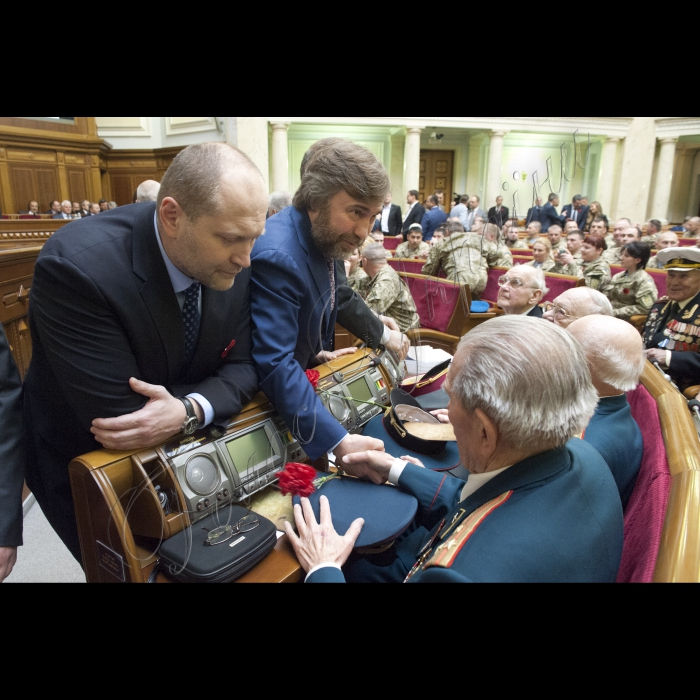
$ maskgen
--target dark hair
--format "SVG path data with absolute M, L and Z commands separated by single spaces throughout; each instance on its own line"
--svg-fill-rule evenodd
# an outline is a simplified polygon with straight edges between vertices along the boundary
M 576 231 L 571 231 L 567 234 L 567 238 L 571 235 L 575 235 L 580 236 L 581 240 L 585 240 L 586 238 L 586 234 L 580 230 L 574 230 Z
M 602 223 L 606 225 L 606 228 L 609 228 L 608 223 L 608 222 L 605 218 L 601 217 L 596 217 L 593 221 L 592 223 Z
M 419 200 L 420 196 L 420 195 L 419 191 L 415 190 L 410 190 L 408 194 L 409 194 L 415 198 L 417 200 Z
M 469 195 L 464 195 L 459 198 L 459 203 L 462 204 L 466 204 L 468 203 L 470 198 Z
M 321 211 L 335 195 L 343 191 L 355 200 L 367 204 L 380 203 L 391 189 L 389 177 L 383 165 L 375 155 L 365 148 L 349 140 L 343 139 L 334 139 L 332 143 L 327 142 L 321 146 L 317 144 L 303 171 L 301 184 L 295 195 L 293 204 L 300 211 Z
M 637 270 L 645 269 L 651 257 L 651 247 L 647 244 L 640 241 L 635 241 L 623 247 L 622 252 L 626 252 L 631 257 L 635 259 L 640 259 L 641 261 L 637 266 Z
M 108 203 L 106 199 L 100 199 L 99 202 L 99 204 Z
M 458 233 L 465 232 L 465 228 L 461 222 L 452 222 L 447 225 L 447 230 L 452 234 Z
M 574 203 L 579 202 L 583 200 L 583 196 L 581 195 L 576 195 L 575 197 L 574 195 L 573 201 Z
M 551 202 L 559 198 L 559 195 L 554 193 L 551 193 L 548 199 L 549 202 Z
M 663 227 L 662 223 L 658 220 L 651 220 L 650 219 L 649 224 L 653 226 L 657 229 L 658 232 L 662 232 L 661 231 Z
M 596 234 L 592 234 L 587 236 L 584 241 L 584 244 L 588 244 L 594 247 L 599 250 L 604 251 L 608 251 L 608 246 L 606 242 L 604 237 Z
M 436 195 L 430 195 L 432 196 L 428 197 L 428 201 L 437 206 L 439 205 L 439 200 Z
M 302 180 L 309 162 L 318 150 L 335 144 L 343 141 L 343 139 L 336 137 L 332 137 L 318 141 L 309 148 L 303 157 L 300 170 Z

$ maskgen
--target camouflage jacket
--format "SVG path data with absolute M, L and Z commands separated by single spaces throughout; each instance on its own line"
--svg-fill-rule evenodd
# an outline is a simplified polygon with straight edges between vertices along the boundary
M 402 333 L 421 327 L 415 304 L 409 289 L 396 272 L 387 264 L 380 271 L 374 279 L 368 281 L 364 287 L 365 297 L 365 302 L 375 313 L 393 318 L 397 323 Z
M 451 236 L 434 247 L 431 251 L 427 262 L 422 271 L 424 275 L 437 276 L 442 269 L 449 280 L 470 286 L 473 298 L 478 298 L 486 287 L 488 280 L 488 272 L 489 266 L 496 267 L 495 263 L 502 257 L 496 245 L 487 241 L 477 234 L 465 233 L 458 233 Z
M 369 278 L 362 268 L 358 265 L 352 273 L 347 277 L 347 282 L 351 289 L 357 292 L 362 296 L 364 296 L 364 288 L 369 281 Z
M 650 260 L 647 266 L 647 269 L 658 270 L 663 270 L 664 266 L 658 261 L 658 256 L 653 256 Z
M 603 255 L 603 257 L 607 263 L 611 266 L 621 266 L 622 247 L 614 247 L 607 250 Z
M 588 287 L 605 294 L 612 280 L 612 273 L 609 265 L 602 257 L 591 263 L 584 263 L 582 267 L 582 272 L 585 280 Z
M 583 276 L 580 268 L 575 264 L 564 265 L 558 264 L 553 260 L 549 259 L 540 266 L 534 261 L 526 264 L 529 266 L 539 268 L 544 272 L 570 276 L 580 278 Z
M 658 300 L 658 289 L 652 277 L 642 269 L 631 275 L 625 272 L 617 274 L 612 280 L 610 286 L 607 291 L 607 295 L 613 305 L 615 316 L 624 320 L 628 320 L 633 316 L 637 315 L 648 316 L 652 308 Z
M 430 252 L 431 248 L 429 244 L 425 242 L 421 242 L 417 250 L 410 250 L 408 242 L 402 244 L 396 249 L 394 257 L 404 259 L 423 258 L 427 258 Z

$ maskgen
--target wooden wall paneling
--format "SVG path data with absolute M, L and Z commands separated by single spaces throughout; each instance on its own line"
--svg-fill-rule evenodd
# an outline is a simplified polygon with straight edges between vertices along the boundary
M 39 200 L 40 210 L 42 213 L 50 209 L 51 202 L 58 198 L 59 192 L 57 170 L 43 169 L 36 169 L 37 190 L 33 198 Z M 24 210 L 26 205 L 22 205 L 20 210 Z
M 114 201 L 120 206 L 132 203 L 134 190 L 132 184 L 132 176 L 129 174 L 118 174 L 120 175 L 111 174 L 110 178 L 111 182 L 111 190 L 112 200 Z
M 88 193 L 87 170 L 83 168 L 84 169 L 70 169 L 67 171 L 69 183 L 70 198 L 71 202 L 81 202 L 86 199 L 90 199 Z
M 33 170 L 29 167 L 11 166 L 12 184 L 14 200 L 17 211 L 3 213 L 17 213 L 24 210 L 30 200 L 34 198 L 36 190 L 36 178 Z M 39 211 L 46 211 L 46 209 Z
M 48 122 L 20 117 L 0 117 L 0 126 L 9 127 L 16 130 L 27 131 L 51 132 L 57 134 L 61 134 L 79 136 L 97 136 L 97 129 L 94 117 L 75 117 L 75 124 L 68 124 Z
M 12 188 L 9 167 L 7 160 L 6 148 L 0 148 L 0 213 L 14 213 L 14 198 L 12 192 Z

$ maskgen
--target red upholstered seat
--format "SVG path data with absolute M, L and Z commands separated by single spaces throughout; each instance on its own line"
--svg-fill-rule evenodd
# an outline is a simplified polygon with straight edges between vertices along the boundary
M 641 386 L 628 394 L 633 416 L 640 427 L 644 440 L 644 456 L 641 469 L 635 489 L 625 514 L 625 541 L 622 563 L 617 583 L 652 583 L 663 533 L 672 480 L 664 443 L 657 404 L 645 387 Z
M 402 238 L 398 238 L 386 236 L 384 240 L 384 249 L 393 253 L 403 241 Z
M 530 259 L 530 260 L 534 259 L 534 254 L 531 249 L 527 248 L 528 249 L 514 249 L 510 251 L 514 257 L 525 257 Z
M 420 320 L 422 329 L 434 330 L 443 333 L 449 333 L 450 326 L 457 312 L 461 312 L 465 320 L 469 318 L 469 311 L 470 301 L 459 285 L 429 277 L 414 277 L 408 276 L 403 278 L 408 285 L 415 303 Z
M 553 301 L 565 291 L 575 288 L 583 282 L 571 277 L 557 275 L 545 274 L 547 285 L 550 291 L 543 299 L 543 303 Z M 494 268 L 489 270 L 487 287 L 481 296 L 482 300 L 495 304 L 498 298 L 499 292 L 498 279 L 508 271 L 504 268 Z
M 680 247 L 689 247 L 698 246 L 699 242 L 698 240 L 694 239 L 680 239 L 679 242 Z
M 493 268 L 489 270 L 487 286 L 481 296 L 482 300 L 495 304 L 497 301 L 500 289 L 498 285 L 498 279 L 504 275 L 507 271 L 505 268 Z
M 421 275 L 425 264 L 425 260 L 394 259 L 389 260 L 390 266 L 398 272 L 402 272 Z

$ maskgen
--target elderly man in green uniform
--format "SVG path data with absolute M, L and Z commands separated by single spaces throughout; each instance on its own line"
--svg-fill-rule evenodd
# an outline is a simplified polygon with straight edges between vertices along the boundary
M 682 390 L 700 384 L 700 248 L 674 248 L 661 251 L 657 256 L 668 272 L 667 295 L 652 308 L 644 333 L 644 339 L 648 359 L 660 365 Z
M 395 320 L 402 333 L 419 328 L 420 322 L 415 303 L 408 288 L 402 281 L 396 272 L 388 265 L 383 247 L 377 244 L 368 246 L 363 253 L 363 268 L 369 279 L 365 284 L 361 292 L 367 305 L 379 316 L 386 316 Z
M 615 317 L 628 321 L 634 316 L 647 316 L 658 299 L 658 289 L 653 279 L 645 270 L 651 255 L 651 251 L 649 246 L 638 240 L 625 245 L 622 249 L 621 264 L 625 271 L 614 276 L 606 293 L 612 304 L 615 312 Z
M 406 242 L 398 246 L 395 252 L 395 258 L 402 259 L 428 258 L 431 248 L 429 244 L 423 241 L 423 230 L 421 224 L 413 224 L 409 229 Z

